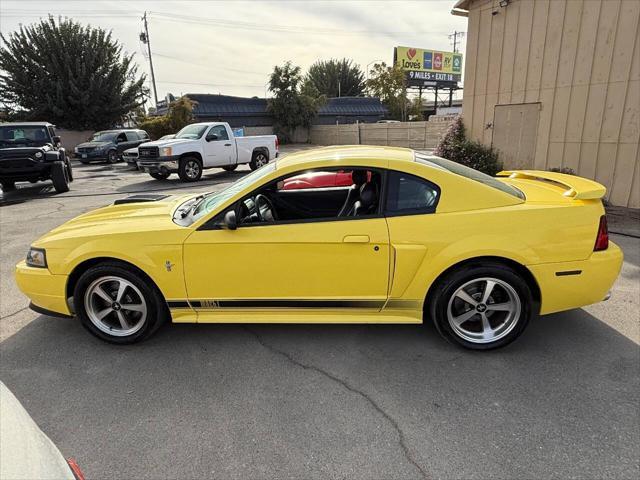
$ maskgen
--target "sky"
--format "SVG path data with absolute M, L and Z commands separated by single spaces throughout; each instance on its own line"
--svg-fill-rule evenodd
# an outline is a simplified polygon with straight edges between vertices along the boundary
M 143 28 L 141 17 L 147 12 L 150 40 L 159 99 L 170 93 L 177 96 L 188 93 L 216 93 L 241 96 L 265 96 L 268 77 L 274 66 L 290 60 L 304 71 L 318 59 L 349 58 L 366 70 L 368 64 L 381 60 L 392 64 L 394 46 L 404 46 L 452 51 L 450 33 L 466 30 L 466 19 L 449 14 L 456 0 L 410 1 L 327 0 L 317 1 L 240 1 L 206 0 L 185 1 L 165 0 L 143 1 L 121 0 L 62 0 L 50 1 L 28 0 L 0 0 L 0 31 L 4 36 L 49 14 L 70 18 L 112 31 L 127 53 L 133 54 L 140 72 L 148 74 L 147 85 L 151 90 L 151 79 L 146 46 L 139 41 L 139 34 Z M 464 40 L 460 51 L 464 53 Z

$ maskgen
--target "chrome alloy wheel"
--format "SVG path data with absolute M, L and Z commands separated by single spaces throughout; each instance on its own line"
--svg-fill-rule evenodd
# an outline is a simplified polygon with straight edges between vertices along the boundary
M 145 323 L 147 315 L 147 308 L 145 299 L 139 289 L 129 281 L 117 276 L 105 276 L 97 279 L 90 284 L 84 295 L 84 304 L 87 315 L 93 324 L 100 330 L 109 335 L 122 337 L 132 335 L 141 329 Z
M 472 280 L 460 286 L 450 298 L 447 309 L 448 322 L 455 334 L 467 341 L 474 343 L 483 344 L 494 342 L 506 336 L 516 326 L 521 313 L 521 301 L 514 288 L 505 281 L 495 278 L 484 277 Z
M 185 173 L 188 178 L 193 179 L 197 178 L 200 172 L 200 167 L 197 161 L 195 160 L 188 160 L 185 165 Z
M 268 162 L 267 156 L 263 153 L 257 153 L 255 157 L 255 164 L 257 168 L 259 168 L 267 164 Z

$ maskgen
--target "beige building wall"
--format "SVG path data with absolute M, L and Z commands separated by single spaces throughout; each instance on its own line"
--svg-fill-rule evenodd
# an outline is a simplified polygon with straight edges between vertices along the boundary
M 502 8 L 498 0 L 460 0 L 455 7 L 468 11 L 468 29 L 464 85 L 463 118 L 472 137 L 507 152 L 503 155 L 506 167 L 545 169 L 568 166 L 579 175 L 595 179 L 607 187 L 607 198 L 612 204 L 640 208 L 640 172 L 639 157 L 640 119 L 640 52 L 639 37 L 640 0 L 511 0 Z

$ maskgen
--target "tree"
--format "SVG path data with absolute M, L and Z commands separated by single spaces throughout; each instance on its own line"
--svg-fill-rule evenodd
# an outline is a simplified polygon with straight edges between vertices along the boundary
M 287 62 L 282 66 L 275 66 L 269 81 L 269 90 L 274 94 L 273 98 L 269 99 L 268 110 L 274 117 L 274 130 L 283 142 L 291 141 L 296 128 L 300 126 L 309 127 L 317 112 L 318 100 L 300 92 L 300 86 L 302 79 L 299 66 L 294 66 L 291 62 Z
M 145 117 L 138 122 L 138 128 L 145 130 L 149 134 L 152 139 L 157 139 L 165 135 L 176 133 L 185 126 L 193 122 L 193 107 L 198 103 L 184 96 L 172 102 L 169 105 L 167 114 L 163 116 Z
M 133 63 L 132 55 L 123 54 L 121 45 L 105 30 L 82 25 L 70 19 L 55 19 L 51 16 L 46 20 L 24 27 L 6 37 L 0 33 L 2 44 L 0 48 L 0 99 L 15 112 L 13 116 L 27 120 L 46 120 L 63 127 L 73 129 L 101 129 L 108 128 L 122 121 L 129 112 L 143 104 L 145 75 L 137 76 L 137 68 Z
M 489 175 L 493 176 L 502 170 L 502 164 L 499 160 L 497 152 L 490 147 L 485 146 L 479 142 L 473 141 L 466 138 L 466 131 L 461 117 L 457 117 L 452 123 L 441 141 L 434 151 L 435 155 L 451 160 L 466 166 L 480 171 Z
M 371 96 L 379 97 L 382 102 L 388 109 L 392 118 L 403 121 L 407 120 L 407 111 L 409 104 L 407 97 L 406 88 L 405 73 L 397 66 L 388 66 L 383 62 L 374 65 L 370 73 L 370 79 L 366 82 L 367 90 Z
M 304 80 L 302 91 L 306 93 L 310 93 L 317 92 L 318 96 L 323 95 L 327 97 L 354 96 L 363 96 L 365 84 L 364 79 L 364 74 L 358 65 L 354 64 L 351 60 L 345 58 L 341 60 L 333 59 L 326 61 L 317 60 L 310 68 Z

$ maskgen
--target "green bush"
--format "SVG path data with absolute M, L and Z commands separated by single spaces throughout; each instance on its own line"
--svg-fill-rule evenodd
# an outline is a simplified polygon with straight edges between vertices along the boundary
M 489 175 L 494 176 L 503 168 L 496 151 L 476 141 L 468 140 L 466 136 L 465 128 L 461 118 L 459 117 L 454 121 L 441 141 L 434 151 L 435 155 L 451 160 Z
M 150 117 L 146 117 L 138 122 L 138 128 L 146 131 L 153 140 L 157 139 L 165 135 L 171 134 L 175 134 L 185 126 L 193 122 L 193 106 L 197 103 L 186 97 L 180 97 L 169 105 L 168 113 L 164 116 Z

